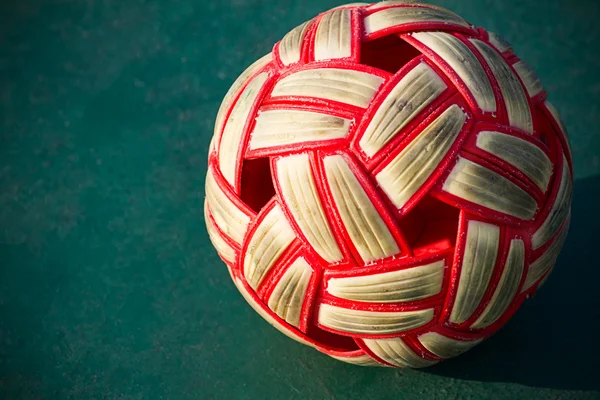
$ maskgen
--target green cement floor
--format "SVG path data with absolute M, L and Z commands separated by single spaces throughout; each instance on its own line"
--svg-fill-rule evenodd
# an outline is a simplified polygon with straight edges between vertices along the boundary
M 436 1 L 475 23 L 504 35 L 537 71 L 569 129 L 572 141 L 576 180 L 571 233 L 551 279 L 496 336 L 465 355 L 426 370 L 368 369 L 345 365 L 289 340 L 256 315 L 239 295 L 205 234 L 202 209 L 207 148 L 219 102 L 237 75 L 293 26 L 338 3 L 331 1 L 235 0 L 231 1 L 89 0 L 3 1 L 0 6 L 0 399 L 420 399 L 431 400 L 474 399 L 600 399 L 600 306 L 599 273 L 600 123 L 599 1 L 470 0 Z

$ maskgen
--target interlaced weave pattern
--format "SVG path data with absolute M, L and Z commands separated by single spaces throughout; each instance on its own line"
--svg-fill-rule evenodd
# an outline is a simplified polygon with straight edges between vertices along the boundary
M 205 217 L 210 237 L 240 292 L 260 315 L 288 336 L 333 357 L 353 364 L 404 367 L 425 367 L 468 350 L 495 332 L 546 279 L 557 259 L 568 230 L 572 187 L 572 163 L 566 132 L 533 70 L 513 53 L 511 47 L 497 35 L 475 27 L 450 11 L 431 5 L 391 1 L 371 5 L 357 3 L 333 9 L 291 30 L 268 54 L 249 67 L 232 86 L 220 107 L 210 151 L 206 190 Z

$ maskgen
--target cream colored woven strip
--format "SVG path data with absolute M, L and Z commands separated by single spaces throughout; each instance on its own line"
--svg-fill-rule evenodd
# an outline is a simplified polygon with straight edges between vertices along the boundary
M 206 196 L 206 200 L 215 221 L 219 228 L 232 239 L 236 242 L 241 245 L 251 218 L 238 208 L 228 197 L 214 178 L 213 168 L 211 167 L 207 173 L 205 186 Z
M 393 8 L 389 8 L 377 11 L 367 16 L 364 20 L 365 30 L 368 36 L 383 30 L 394 27 L 400 27 L 407 24 L 429 22 L 463 26 L 468 28 L 469 24 L 466 21 L 450 11 L 444 9 L 432 7 L 397 7 Z
M 284 65 L 289 65 L 297 62 L 300 60 L 303 41 L 305 37 L 306 33 L 312 22 L 313 21 L 308 21 L 295 28 L 284 36 L 279 45 L 279 58 Z
M 254 232 L 250 240 L 244 259 L 244 274 L 250 286 L 254 289 L 258 287 L 268 272 L 273 266 L 281 254 L 285 251 L 295 238 L 294 232 L 287 221 L 279 205 L 275 205 L 268 213 Z
M 281 79 L 275 86 L 271 96 L 306 96 L 341 102 L 359 107 L 366 108 L 370 103 L 379 87 L 383 81 L 381 77 L 364 72 L 346 69 L 328 68 L 320 68 L 300 71 L 287 76 Z
M 318 321 L 323 326 L 340 331 L 352 333 L 373 334 L 382 334 L 399 333 L 425 325 L 432 320 L 434 312 L 432 308 L 422 310 L 401 312 L 383 312 L 356 310 L 348 308 L 344 308 L 327 304 L 322 304 L 319 310 Z
M 345 9 L 339 9 L 330 12 L 324 15 L 319 23 L 316 30 L 314 47 L 315 61 L 350 57 L 352 53 L 351 10 Z
M 537 203 L 529 194 L 509 180 L 495 172 L 481 165 L 464 158 L 460 157 L 443 185 L 443 190 L 456 196 L 496 211 L 503 213 L 525 220 L 531 220 L 537 208 Z
M 504 38 L 497 34 L 493 32 L 488 31 L 489 39 L 489 41 L 496 49 L 502 53 L 509 51 L 512 51 L 512 48 L 509 42 L 507 42 Z
M 434 360 L 426 360 L 413 351 L 401 338 L 392 338 L 388 339 L 364 339 L 363 341 L 367 348 L 373 352 L 377 356 L 383 360 L 398 367 L 422 368 L 438 363 Z
M 367 302 L 379 302 L 383 303 L 412 301 L 436 295 L 441 291 L 445 264 L 444 259 L 427 264 L 408 268 L 396 271 L 349 277 L 332 278 L 328 281 L 326 291 L 332 295 L 344 299 Z
M 565 226 L 552 244 L 535 260 L 529 266 L 524 284 L 521 291 L 525 291 L 530 288 L 550 270 L 555 264 L 568 234 L 569 222 L 566 222 Z M 567 217 L 567 221 L 569 221 L 570 214 Z
M 426 107 L 434 101 L 447 87 L 443 80 L 439 77 L 435 71 L 425 63 L 420 63 L 403 77 L 395 86 L 381 103 L 359 142 L 361 149 L 369 156 L 373 156 L 391 140 L 395 137 L 399 131 Z
M 236 180 L 237 170 L 241 164 L 238 159 L 239 150 L 243 143 L 243 135 L 246 122 L 250 117 L 250 110 L 255 103 L 261 90 L 268 78 L 268 73 L 259 73 L 246 87 L 235 104 L 227 121 L 221 138 L 219 150 L 219 167 L 224 177 L 234 189 L 238 189 Z
M 369 5 L 366 10 L 370 11 L 377 10 L 385 7 L 396 6 L 402 6 L 408 4 L 413 4 L 417 2 L 417 0 L 383 0 L 385 1 L 380 1 Z
M 351 124 L 350 120 L 343 118 L 311 111 L 295 110 L 268 110 L 260 113 L 256 119 L 256 124 L 251 137 L 250 144 L 250 150 L 265 149 L 285 145 L 324 141 L 343 138 L 347 137 Z
M 353 243 L 363 260 L 367 262 L 399 254 L 400 250 L 391 233 L 353 172 L 342 156 L 336 155 L 326 157 L 323 162 L 326 177 L 335 203 L 345 227 Z
M 331 355 L 329 356 L 340 361 L 360 366 L 384 366 L 376 361 L 367 354 L 356 356 L 337 356 Z
M 334 263 L 342 260 L 342 254 L 330 226 L 322 204 L 319 198 L 314 178 L 312 173 L 308 153 L 279 158 L 277 162 L 277 174 L 282 196 L 300 229 L 314 250 L 327 262 Z
M 531 179 L 545 193 L 552 174 L 552 163 L 546 154 L 537 146 L 520 138 L 499 132 L 487 131 L 483 131 L 477 134 L 476 146 L 509 163 Z
M 299 326 L 302 308 L 312 273 L 312 268 L 302 256 L 294 261 L 279 280 L 268 300 L 268 307 L 281 318 L 290 324 L 297 327 Z
M 436 169 L 450 149 L 461 130 L 466 119 L 466 114 L 456 105 L 451 105 L 416 137 L 375 176 L 378 183 L 397 208 L 402 208 L 423 185 Z
M 219 254 L 227 261 L 231 263 L 235 262 L 235 253 L 233 248 L 220 236 L 209 217 L 208 210 L 208 205 L 205 201 L 204 216 L 210 241 L 216 249 Z
M 441 32 L 420 32 L 411 35 L 417 40 L 429 48 L 445 61 L 460 78 L 465 84 L 473 96 L 477 104 L 483 111 L 490 112 L 496 111 L 496 101 L 492 87 L 483 67 L 471 50 L 461 41 L 456 37 L 450 34 Z
M 471 328 L 485 328 L 498 320 L 506 310 L 512 301 L 517 292 L 519 283 L 523 274 L 525 258 L 525 247 L 523 241 L 519 239 L 513 239 L 511 241 L 504 269 L 493 295 L 483 312 L 473 324 Z
M 573 184 L 566 158 L 563 153 L 563 167 L 561 173 L 561 179 L 560 184 L 556 198 L 548 215 L 542 224 L 532 236 L 532 245 L 533 249 L 539 248 L 551 238 L 559 229 L 565 220 L 570 210 L 573 188 Z
M 432 353 L 442 358 L 451 358 L 459 355 L 465 352 L 481 342 L 483 339 L 468 341 L 459 340 L 453 339 L 435 332 L 429 332 L 419 336 L 419 340 L 424 347 Z
M 491 70 L 501 90 L 508 115 L 509 123 L 513 127 L 518 128 L 528 133 L 533 133 L 533 123 L 528 101 L 522 86 L 518 79 L 500 54 L 485 43 L 479 40 L 471 39 L 470 40 L 482 54 Z
M 316 347 L 312 344 L 301 337 L 292 333 L 291 331 L 285 328 L 283 324 L 278 321 L 271 315 L 267 311 L 263 309 L 260 303 L 258 303 L 246 289 L 240 279 L 234 277 L 234 282 L 237 288 L 248 303 L 258 314 L 270 324 L 282 333 L 288 337 L 298 342 L 311 347 Z
M 239 90 L 248 80 L 253 75 L 265 66 L 272 61 L 272 54 L 268 52 L 268 54 L 257 60 L 240 75 L 232 85 L 224 97 L 217 114 L 214 131 L 214 138 L 218 138 L 221 133 L 223 126 L 225 115 L 230 106 L 234 96 Z
M 535 72 L 528 64 L 523 61 L 519 61 L 513 65 L 513 67 L 519 76 L 521 80 L 524 84 L 530 97 L 533 97 L 540 93 L 543 89 L 541 82 Z
M 486 291 L 495 266 L 498 251 L 500 236 L 500 228 L 492 224 L 471 220 L 468 223 L 467 232 L 459 279 L 454 302 L 450 316 L 449 321 L 457 324 L 465 322 L 475 311 Z

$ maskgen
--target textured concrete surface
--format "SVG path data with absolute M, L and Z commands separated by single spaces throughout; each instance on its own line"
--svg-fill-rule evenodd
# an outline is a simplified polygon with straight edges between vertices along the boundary
M 287 339 L 260 319 L 241 298 L 208 240 L 202 219 L 206 152 L 220 98 L 244 67 L 267 51 L 290 28 L 337 3 L 329 0 L 291 1 L 251 0 L 219 1 L 133 0 L 123 1 L 26 0 L 0 4 L 0 397 L 8 399 L 256 399 L 600 399 L 597 359 L 600 354 L 600 295 L 597 287 L 600 276 L 596 253 L 600 217 L 595 212 L 600 191 L 600 92 L 598 48 L 600 7 L 596 1 L 474 0 L 437 1 L 477 24 L 504 35 L 537 71 L 570 131 L 577 179 L 571 233 L 551 279 L 502 331 L 470 353 L 427 370 L 364 369 L 340 363 Z

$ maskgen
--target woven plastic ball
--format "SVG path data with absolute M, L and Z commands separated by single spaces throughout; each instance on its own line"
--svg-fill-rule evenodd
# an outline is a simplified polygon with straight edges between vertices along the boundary
M 448 10 L 432 5 L 389 1 L 373 4 L 356 3 L 332 9 L 291 30 L 265 55 L 243 72 L 226 95 L 219 110 L 210 147 L 206 189 L 205 218 L 212 243 L 227 266 L 234 283 L 250 305 L 279 331 L 336 359 L 355 364 L 420 368 L 463 353 L 496 332 L 550 275 L 568 231 L 573 178 L 571 156 L 566 131 L 535 73 L 498 35 L 476 27 Z

